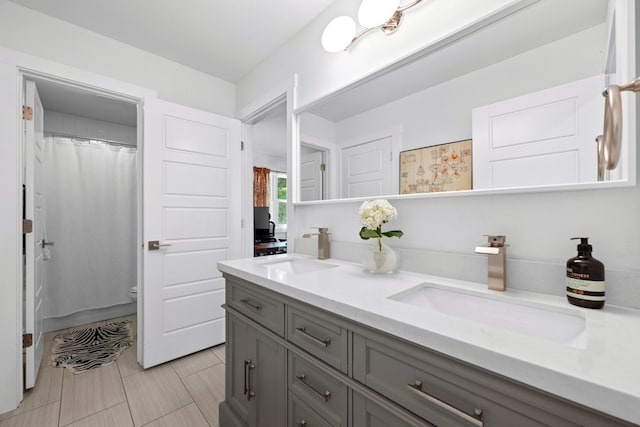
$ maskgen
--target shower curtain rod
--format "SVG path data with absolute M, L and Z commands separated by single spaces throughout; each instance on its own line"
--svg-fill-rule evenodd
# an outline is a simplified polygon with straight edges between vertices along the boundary
M 62 137 L 84 141 L 90 142 L 91 141 L 97 141 L 102 142 L 107 144 L 131 148 L 137 148 L 136 145 L 129 144 L 113 140 L 104 139 L 100 138 L 92 138 L 80 137 L 76 135 L 65 134 L 63 133 L 45 131 L 44 134 L 50 136 L 58 137 Z

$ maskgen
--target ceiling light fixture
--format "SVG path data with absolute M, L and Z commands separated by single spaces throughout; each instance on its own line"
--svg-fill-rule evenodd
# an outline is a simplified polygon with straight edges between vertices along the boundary
M 356 23 L 353 18 L 346 16 L 340 16 L 332 20 L 326 27 L 322 36 L 322 44 L 325 50 L 332 53 L 348 50 L 360 37 L 374 29 L 381 29 L 382 32 L 388 35 L 394 33 L 398 28 L 403 16 L 403 12 L 421 2 L 423 0 L 415 0 L 403 6 L 400 5 L 400 0 L 362 0 L 358 12 L 358 22 L 363 28 L 360 32 L 356 33 Z

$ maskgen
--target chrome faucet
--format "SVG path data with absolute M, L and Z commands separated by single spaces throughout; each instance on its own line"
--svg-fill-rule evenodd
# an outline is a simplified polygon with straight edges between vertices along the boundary
M 488 288 L 492 290 L 501 291 L 506 291 L 506 247 L 505 243 L 506 237 L 499 235 L 488 235 L 488 246 L 480 246 L 475 248 L 475 253 L 486 254 L 488 255 Z
M 318 259 L 328 259 L 330 253 L 329 236 L 328 227 L 313 227 L 318 229 L 318 233 L 311 233 L 303 234 L 303 238 L 309 238 L 315 235 L 319 236 L 318 237 L 318 251 L 317 255 Z

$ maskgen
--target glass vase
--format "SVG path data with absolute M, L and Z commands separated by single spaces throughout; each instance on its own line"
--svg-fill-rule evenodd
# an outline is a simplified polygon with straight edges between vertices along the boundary
M 374 245 L 367 247 L 364 254 L 363 265 L 368 272 L 375 273 L 392 273 L 397 268 L 398 260 L 398 255 L 393 249 L 383 243 L 381 239 L 377 239 Z

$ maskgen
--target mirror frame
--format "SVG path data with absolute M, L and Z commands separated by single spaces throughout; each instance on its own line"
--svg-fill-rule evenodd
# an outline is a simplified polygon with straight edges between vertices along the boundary
M 631 93 L 622 101 L 624 118 L 635 117 L 632 121 L 624 120 L 622 153 L 626 153 L 626 158 L 621 160 L 622 168 L 622 179 L 608 181 L 496 188 L 490 189 L 477 189 L 441 192 L 406 194 L 391 194 L 379 196 L 390 200 L 401 199 L 418 199 L 452 197 L 463 197 L 506 194 L 521 194 L 547 192 L 570 191 L 632 187 L 636 185 L 636 171 L 637 165 L 635 140 L 637 135 L 637 121 L 636 100 Z M 291 166 L 296 170 L 295 175 L 296 198 L 291 202 L 295 205 L 310 205 L 330 203 L 349 203 L 371 199 L 373 197 L 339 198 L 305 201 L 299 200 L 300 188 L 299 172 L 300 158 L 300 147 L 303 142 L 300 123 L 302 114 L 357 87 L 394 71 L 399 68 L 445 48 L 450 44 L 485 27 L 508 17 L 503 16 L 488 15 L 470 29 L 461 30 L 432 45 L 427 45 L 418 51 L 341 88 L 293 110 L 294 131 L 292 143 L 294 156 L 291 160 Z M 618 33 L 608 35 L 608 44 L 613 43 L 611 39 L 624 33 L 627 39 L 626 62 L 622 68 L 621 79 L 632 81 L 636 72 L 640 73 L 636 68 L 636 46 L 640 45 L 637 30 L 640 5 L 634 5 L 634 0 L 611 0 L 615 9 L 612 19 L 616 22 L 610 29 Z M 329 149 L 329 155 L 335 165 L 339 162 L 337 150 Z M 615 59 L 607 56 L 606 60 L 608 65 Z M 627 19 L 620 26 L 620 16 Z M 329 182 L 334 190 L 337 183 Z M 522 8 L 530 4 L 524 1 Z

